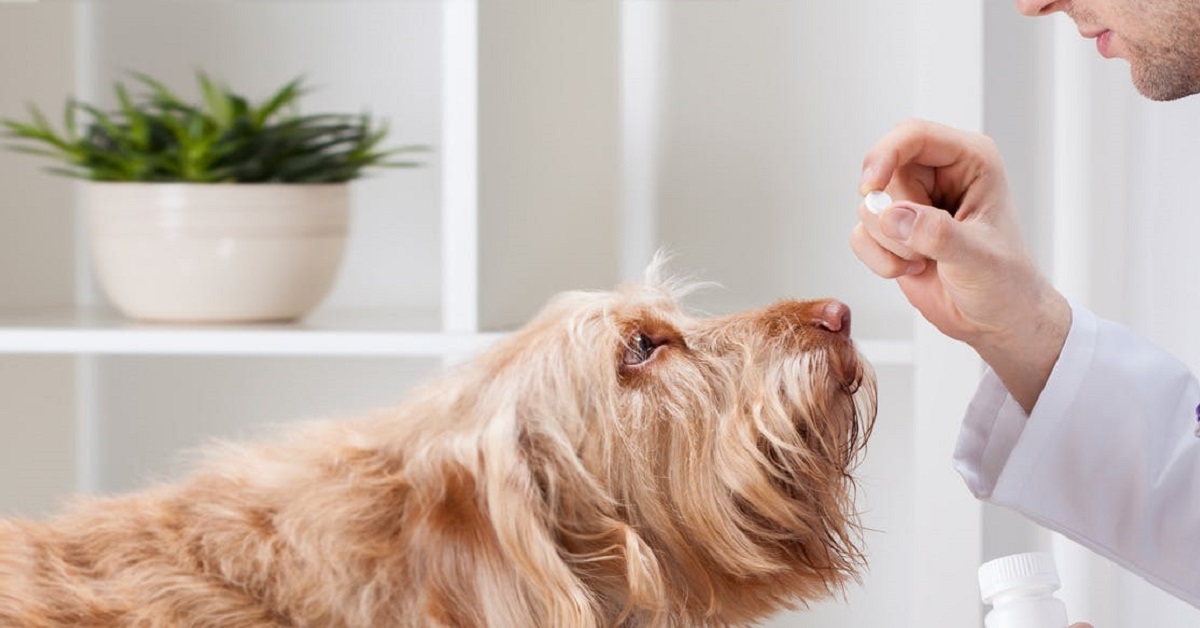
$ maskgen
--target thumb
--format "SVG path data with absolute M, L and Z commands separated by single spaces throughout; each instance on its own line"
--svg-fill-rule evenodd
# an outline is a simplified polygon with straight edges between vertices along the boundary
M 970 243 L 964 230 L 965 225 L 943 210 L 913 203 L 898 203 L 886 209 L 879 217 L 879 225 L 883 234 L 927 258 L 937 261 L 954 262 L 970 254 Z

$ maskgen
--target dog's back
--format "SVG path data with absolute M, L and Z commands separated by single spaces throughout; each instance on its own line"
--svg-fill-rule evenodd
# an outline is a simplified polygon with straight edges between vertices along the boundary
M 0 520 L 0 626 L 172 626 L 253 627 L 303 625 L 353 625 L 355 617 L 333 590 L 344 584 L 328 572 L 342 570 L 341 577 L 350 578 L 345 567 L 354 548 L 345 538 L 358 532 L 346 522 L 358 511 L 381 511 L 398 505 L 366 502 L 375 498 L 354 490 L 345 479 L 359 474 L 354 460 L 346 460 L 346 426 L 331 423 L 308 425 L 283 444 L 228 447 L 213 453 L 199 471 L 182 482 L 116 498 L 95 498 L 78 501 L 58 517 L 46 522 Z M 323 552 L 322 543 L 339 546 L 340 551 Z M 360 591 L 348 590 L 344 597 L 354 598 Z
M 182 482 L 123 497 L 80 500 L 57 518 L 41 522 L 0 519 L 0 628 L 146 626 L 222 627 L 317 626 L 325 627 L 396 626 L 534 625 L 517 601 L 525 596 L 496 547 L 481 506 L 474 472 L 437 455 L 415 487 L 402 451 L 418 445 L 411 440 L 399 448 L 387 446 L 401 420 L 396 409 L 380 420 L 316 423 L 291 432 L 282 444 L 228 446 Z
M 191 541 L 187 514 L 176 496 L 152 492 L 117 499 L 97 500 L 77 506 L 69 516 L 47 523 L 0 521 L 0 626 L 138 626 L 171 625 L 243 627 L 281 625 L 277 618 L 247 591 L 216 575 L 205 563 L 201 550 Z

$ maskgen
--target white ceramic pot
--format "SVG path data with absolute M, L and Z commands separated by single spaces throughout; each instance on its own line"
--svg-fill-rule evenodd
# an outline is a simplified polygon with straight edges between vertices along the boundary
M 174 184 L 93 182 L 88 184 L 86 204 L 90 219 L 94 267 L 104 294 L 119 311 L 132 318 L 151 321 L 219 323 L 288 320 L 301 317 L 316 307 L 331 290 L 342 258 L 349 215 L 348 184 L 311 185 L 291 184 Z

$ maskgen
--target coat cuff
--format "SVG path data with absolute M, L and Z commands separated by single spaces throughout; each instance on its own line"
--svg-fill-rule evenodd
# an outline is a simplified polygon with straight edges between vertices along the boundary
M 1053 437 L 1063 425 L 1057 420 L 1073 402 L 1093 356 L 1097 333 L 1097 323 L 1094 313 L 1071 302 L 1072 318 L 1071 326 L 1059 356 L 1031 414 L 1027 415 L 991 369 L 987 368 L 965 415 L 954 452 L 954 465 L 972 493 L 979 499 L 990 499 L 1003 473 L 1005 483 L 1022 483 L 1041 453 L 1041 447 L 1026 447 L 1014 455 L 1018 443 L 1027 432 L 1038 437 L 1027 440 L 1043 444 L 1056 442 Z

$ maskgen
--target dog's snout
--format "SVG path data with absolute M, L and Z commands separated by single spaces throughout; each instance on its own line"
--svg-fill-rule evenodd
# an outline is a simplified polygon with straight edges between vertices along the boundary
M 827 332 L 843 339 L 850 339 L 851 315 L 849 306 L 835 299 L 823 299 L 808 301 L 789 300 L 779 302 L 767 308 L 753 313 L 749 319 L 765 325 L 765 331 L 770 336 L 798 334 L 797 338 L 812 338 L 822 332 Z
M 831 299 L 817 306 L 817 325 L 834 333 L 846 336 L 850 335 L 850 307 L 838 300 Z
M 816 324 L 828 331 L 848 336 L 850 332 L 851 320 L 850 308 L 845 304 L 835 299 L 816 303 Z

